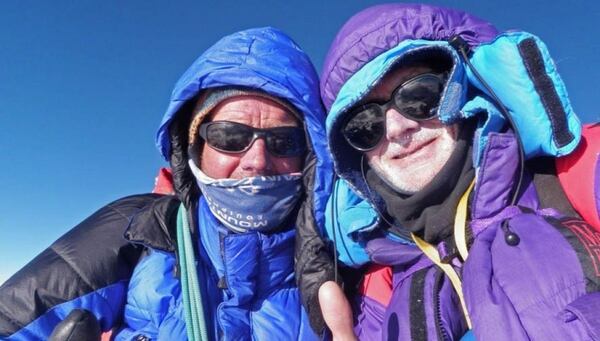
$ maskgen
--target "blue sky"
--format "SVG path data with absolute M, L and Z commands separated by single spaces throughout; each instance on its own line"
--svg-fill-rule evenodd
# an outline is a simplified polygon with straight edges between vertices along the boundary
M 105 204 L 122 196 L 150 191 L 158 168 L 165 165 L 154 146 L 153 137 L 167 104 L 171 89 L 177 79 L 200 53 L 224 35 L 246 28 L 271 25 L 286 31 L 311 56 L 318 72 L 331 41 L 340 27 L 351 15 L 379 1 L 204 1 L 4 1 L 0 2 L 0 151 L 1 184 L 0 189 L 0 284 L 66 231 Z M 596 106 L 600 76 L 600 42 L 597 25 L 600 20 L 600 1 L 466 1 L 426 1 L 468 11 L 492 22 L 502 30 L 516 28 L 535 33 L 546 42 L 569 91 L 574 108 L 585 122 L 600 121 L 600 111 Z

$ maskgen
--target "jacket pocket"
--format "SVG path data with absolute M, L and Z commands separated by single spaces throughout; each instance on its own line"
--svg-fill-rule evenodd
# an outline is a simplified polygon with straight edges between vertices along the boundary
M 582 324 L 592 340 L 600 340 L 600 292 L 596 292 L 581 296 L 567 306 L 564 312 L 564 319 L 567 324 L 576 323 L 577 320 Z

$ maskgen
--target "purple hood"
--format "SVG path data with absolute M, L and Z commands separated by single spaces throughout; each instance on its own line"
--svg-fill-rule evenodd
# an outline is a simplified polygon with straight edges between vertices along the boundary
M 368 8 L 353 16 L 341 29 L 334 40 L 325 59 L 320 86 L 322 99 L 328 111 L 342 86 L 356 71 L 381 53 L 408 39 L 445 40 L 459 33 L 472 47 L 491 40 L 496 36 L 497 30 L 489 23 L 462 11 L 422 4 L 384 4 Z

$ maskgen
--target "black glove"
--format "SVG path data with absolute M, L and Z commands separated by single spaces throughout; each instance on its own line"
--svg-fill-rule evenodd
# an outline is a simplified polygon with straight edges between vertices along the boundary
M 74 309 L 63 321 L 56 326 L 49 338 L 50 341 L 100 341 L 101 337 L 101 330 L 99 322 L 93 314 L 87 310 L 81 309 Z

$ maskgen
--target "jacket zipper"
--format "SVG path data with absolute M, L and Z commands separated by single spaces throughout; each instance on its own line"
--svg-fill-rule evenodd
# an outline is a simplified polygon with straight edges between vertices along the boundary
M 434 320 L 436 328 L 438 340 L 446 341 L 450 341 L 452 339 L 442 324 L 441 314 L 440 297 L 440 291 L 442 284 L 444 273 L 437 268 L 434 281 L 433 290 L 434 316 Z

